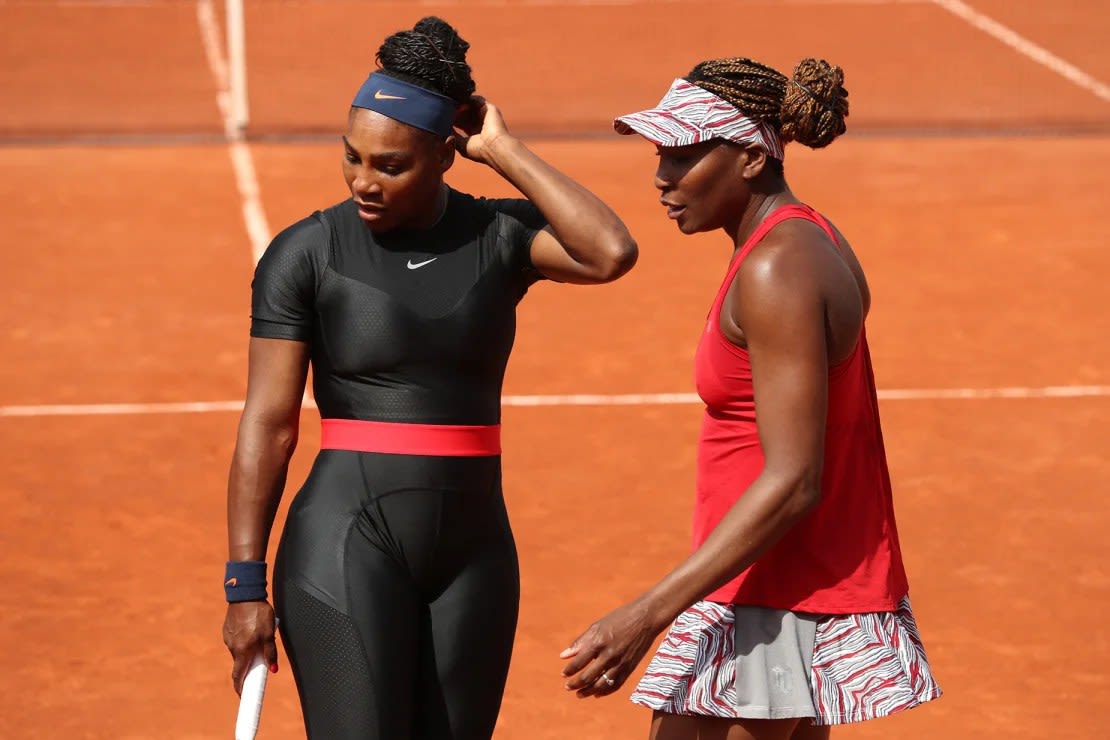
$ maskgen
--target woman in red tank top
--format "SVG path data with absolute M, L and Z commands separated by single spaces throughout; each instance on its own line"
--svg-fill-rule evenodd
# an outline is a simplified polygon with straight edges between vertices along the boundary
M 723 229 L 732 243 L 733 256 L 708 315 L 695 358 L 696 386 L 706 408 L 699 440 L 692 554 L 643 595 L 592 625 L 564 651 L 566 687 L 584 697 L 608 695 L 622 686 L 663 628 L 671 626 L 631 700 L 654 710 L 652 740 L 693 740 L 697 738 L 818 740 L 829 736 L 828 725 L 879 718 L 939 697 L 913 618 L 897 532 L 872 368 L 864 326 L 871 299 L 862 268 L 844 237 L 818 213 L 794 197 L 783 176 L 783 147 L 789 140 L 822 149 L 844 132 L 848 107 L 841 69 L 811 58 L 798 64 L 791 79 L 751 59 L 731 58 L 703 62 L 674 83 L 656 108 L 617 118 L 617 132 L 639 134 L 656 145 L 660 161 L 654 182 L 668 215 L 685 234 Z

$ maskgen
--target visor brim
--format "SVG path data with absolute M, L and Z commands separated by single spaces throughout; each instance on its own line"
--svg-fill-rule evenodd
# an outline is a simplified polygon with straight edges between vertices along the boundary
M 613 122 L 614 130 L 621 135 L 637 134 L 657 146 L 672 147 L 686 146 L 703 142 L 714 137 L 689 123 L 680 119 L 671 112 L 658 109 L 651 109 L 617 117 Z

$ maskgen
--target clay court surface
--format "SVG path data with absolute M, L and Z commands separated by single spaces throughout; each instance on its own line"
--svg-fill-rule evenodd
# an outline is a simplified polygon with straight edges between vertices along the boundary
M 895 718 L 836 730 L 834 738 L 1102 738 L 1110 702 L 1110 644 L 1104 618 L 1110 602 L 1110 314 L 1109 310 L 1110 12 L 1102 2 L 921 1 L 585 2 L 467 0 L 406 3 L 246 0 L 251 121 L 246 143 L 227 140 L 220 106 L 222 7 L 189 1 L 111 2 L 0 0 L 0 216 L 4 227 L 0 343 L 0 738 L 208 740 L 230 737 L 236 708 L 221 638 L 225 484 L 245 381 L 250 278 L 260 238 L 345 196 L 336 135 L 381 38 L 429 13 L 443 15 L 471 42 L 475 79 L 534 149 L 599 193 L 623 215 L 641 245 L 640 265 L 621 282 L 595 289 L 538 284 L 520 306 L 518 339 L 505 384 L 505 488 L 522 559 L 522 620 L 496 738 L 537 740 L 645 737 L 649 714 L 626 701 L 632 683 L 610 699 L 579 701 L 561 691 L 559 651 L 592 621 L 662 576 L 687 550 L 699 405 L 691 399 L 693 346 L 730 252 L 721 235 L 681 238 L 655 201 L 651 146 L 607 134 L 611 116 L 655 103 L 668 84 L 702 58 L 743 53 L 787 69 L 802 56 L 822 56 L 845 67 L 852 108 L 848 135 L 821 153 L 789 147 L 786 172 L 796 193 L 824 212 L 849 236 L 869 273 L 875 300 L 869 323 L 904 550 L 917 617 L 944 698 Z M 303 738 L 293 679 L 282 654 L 282 669 L 269 685 L 260 738 Z M 515 192 L 479 166 L 460 161 L 448 177 L 456 188 L 493 196 Z M 308 469 L 318 438 L 318 416 L 309 405 L 282 512 Z

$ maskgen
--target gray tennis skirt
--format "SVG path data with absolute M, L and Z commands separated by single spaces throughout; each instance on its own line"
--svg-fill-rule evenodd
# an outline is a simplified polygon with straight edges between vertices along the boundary
M 939 697 L 942 692 L 931 674 L 907 595 L 893 612 L 822 616 L 758 607 L 699 602 L 676 618 L 631 697 L 632 702 L 665 713 L 741 719 L 810 718 L 814 724 L 827 725 L 864 721 L 893 714 Z

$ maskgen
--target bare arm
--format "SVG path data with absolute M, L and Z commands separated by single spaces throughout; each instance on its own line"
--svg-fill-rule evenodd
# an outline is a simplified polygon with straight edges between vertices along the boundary
M 288 465 L 297 442 L 300 409 L 307 374 L 308 348 L 304 343 L 286 340 L 251 338 L 249 348 L 248 386 L 245 407 L 240 420 L 236 446 L 232 461 L 228 487 L 228 528 L 229 560 L 265 560 L 270 532 L 285 483 Z
M 288 340 L 252 338 L 250 342 L 247 397 L 240 423 L 229 476 L 227 505 L 229 560 L 265 561 L 270 533 L 285 483 L 289 462 L 296 446 L 300 408 L 307 374 L 308 350 L 306 343 Z M 233 656 L 232 681 L 235 692 L 240 692 L 247 668 L 256 653 L 262 651 L 272 672 L 277 670 L 276 627 L 272 606 L 264 600 L 229 603 L 223 629 L 224 642 Z
M 767 242 L 741 269 L 733 305 L 726 306 L 745 333 L 752 364 L 759 432 L 766 467 L 718 524 L 703 544 L 688 558 L 639 598 L 594 624 L 562 654 L 571 659 L 562 673 L 573 677 L 566 686 L 583 696 L 610 694 L 629 676 L 658 633 L 685 609 L 747 568 L 818 502 L 823 456 L 828 364 L 825 331 L 824 306 L 817 267 L 804 251 Z M 601 676 L 615 680 L 612 686 Z
M 731 314 L 745 333 L 752 369 L 759 436 L 765 459 L 765 468 L 708 536 L 703 545 L 645 596 L 664 626 L 687 607 L 744 571 L 818 502 L 823 460 L 828 368 L 823 301 L 814 264 L 802 250 L 779 250 L 770 245 L 767 251 L 754 254 L 741 271 Z
M 483 120 L 481 130 L 459 140 L 459 148 L 465 156 L 488 165 L 512 184 L 541 211 L 550 226 L 536 235 L 531 246 L 531 262 L 542 275 L 556 281 L 587 284 L 608 282 L 616 279 L 632 268 L 638 256 L 637 246 L 621 219 L 594 194 L 543 160 L 508 132 L 498 108 L 479 99 Z

